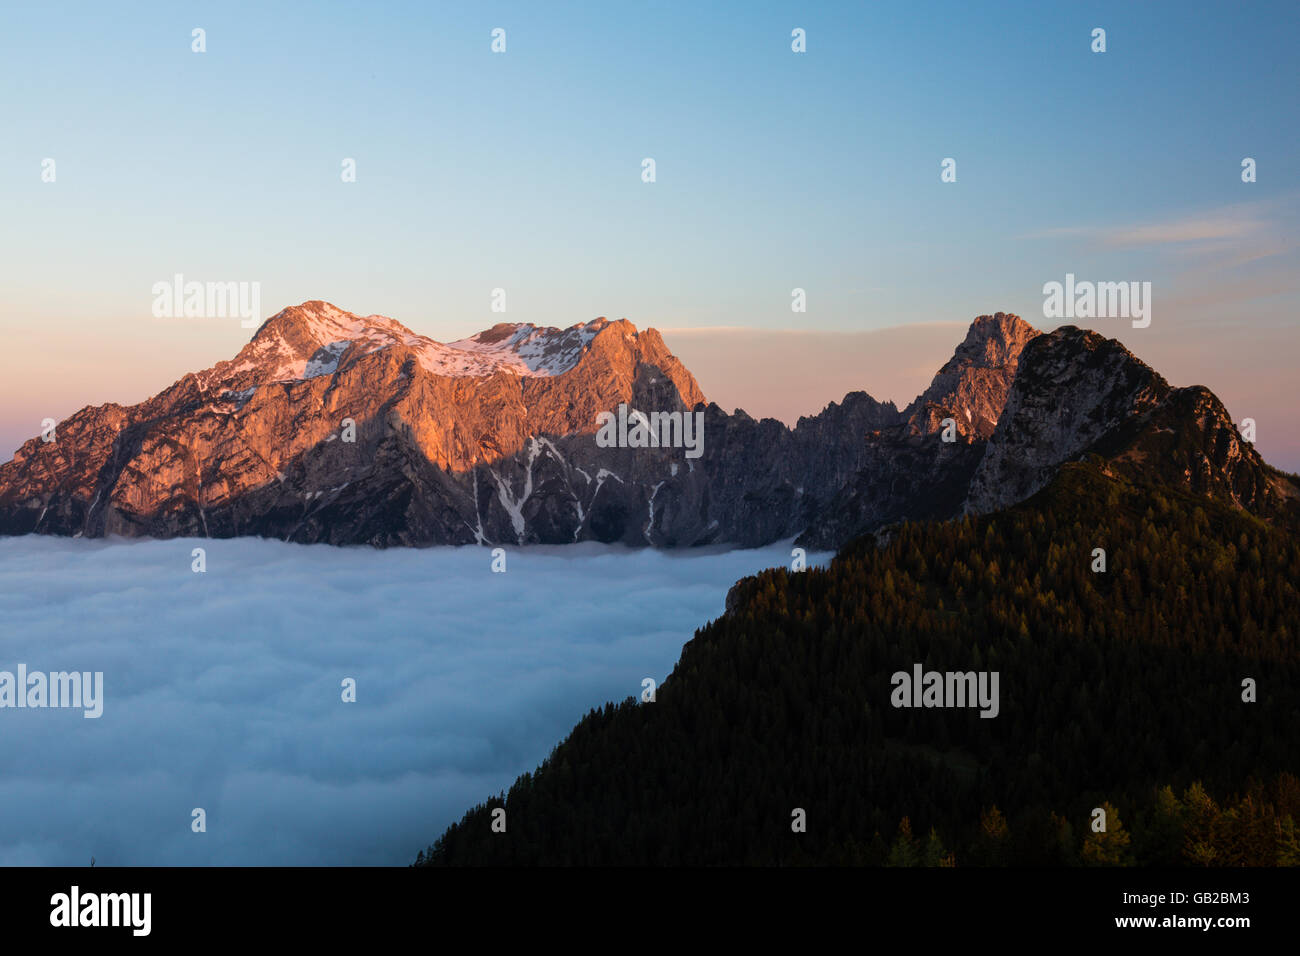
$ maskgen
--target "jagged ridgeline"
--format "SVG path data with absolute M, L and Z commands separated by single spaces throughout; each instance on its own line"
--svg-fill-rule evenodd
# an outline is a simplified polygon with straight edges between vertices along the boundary
M 980 517 L 902 525 L 886 537 L 856 540 L 825 569 L 766 572 L 736 585 L 724 616 L 699 630 L 651 704 L 634 699 L 592 711 L 539 768 L 450 827 L 419 860 L 435 864 L 749 864 L 846 863 L 1067 864 L 1077 862 L 1286 864 L 1299 862 L 1300 738 L 1299 547 L 1290 519 L 1266 523 L 1221 495 L 1197 496 L 1180 487 L 1116 475 L 1112 463 L 1094 457 L 1064 466 L 1046 487 L 1018 506 Z M 894 708 L 890 675 L 918 664 L 936 671 L 998 671 L 1000 712 L 991 720 L 968 708 Z M 1091 831 L 1096 807 L 1109 812 L 1107 834 Z M 504 807 L 506 832 L 494 832 L 492 810 Z M 806 813 L 806 832 L 791 831 L 795 808 Z M 1242 699 L 1247 678 L 1255 682 L 1254 703 Z M 1098 547 L 1106 551 L 1106 570 L 1096 571 Z
M 23 446 L 0 470 L 0 534 L 271 537 L 303 543 L 394 545 L 564 543 L 587 540 L 671 548 L 724 543 L 754 547 L 797 535 L 806 547 L 831 549 L 887 524 L 994 510 L 1024 499 L 1047 483 L 1059 465 L 1095 448 L 1125 469 L 1155 469 L 1161 478 L 1200 492 L 1223 492 L 1258 514 L 1293 506 L 1295 495 L 1240 437 L 1222 404 L 1204 388 L 1175 389 L 1113 339 L 1068 326 L 1044 335 L 1013 314 L 980 315 L 927 389 L 902 411 L 859 390 L 790 426 L 711 404 L 656 331 L 602 318 L 563 329 L 506 323 L 448 345 L 431 340 L 384 316 L 359 316 L 313 300 L 269 317 L 235 358 L 191 375 L 140 405 L 87 407 Z M 679 424 L 686 447 L 649 447 L 622 437 L 631 410 Z M 618 411 L 620 441 L 611 445 L 599 424 Z
M 671 354 L 657 331 L 601 318 L 564 329 L 505 323 L 458 342 L 438 343 L 382 316 L 357 316 L 319 300 L 282 310 L 265 322 L 234 359 L 190 375 L 145 403 L 85 408 L 28 443 L 0 471 L 0 534 L 269 536 L 306 543 L 393 545 L 566 543 L 582 539 L 671 548 L 727 542 L 754 547 L 816 527 L 817 544 L 840 543 L 881 520 L 949 514 L 960 506 L 973 467 L 1004 403 L 1020 351 L 1037 331 L 1013 315 L 980 316 L 931 386 L 906 410 L 856 391 L 790 427 L 707 403 L 692 374 Z M 597 426 L 617 409 L 622 437 L 631 410 L 692 427 L 688 447 L 648 447 L 633 440 L 611 447 Z M 826 511 L 844 491 L 853 511 L 840 520 Z M 939 442 L 936 432 L 947 415 L 961 441 Z

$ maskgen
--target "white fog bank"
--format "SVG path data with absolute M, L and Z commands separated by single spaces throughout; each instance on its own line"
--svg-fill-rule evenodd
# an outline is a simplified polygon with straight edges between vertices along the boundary
M 29 536 L 0 539 L 0 672 L 103 672 L 103 716 L 86 719 L 81 708 L 0 708 L 0 865 L 164 865 L 404 865 L 470 807 L 535 767 L 591 707 L 639 694 L 644 676 L 663 681 L 696 629 L 722 612 L 728 587 L 765 566 L 790 565 L 790 542 L 756 550 L 673 553 L 586 544 L 508 550 L 506 573 L 491 573 L 491 552 L 485 548 L 372 549 L 293 545 L 265 540 L 88 541 Z M 193 809 L 206 810 L 206 833 L 191 832 Z M 195 547 L 206 548 L 206 572 L 191 571 Z M 341 700 L 343 679 L 356 680 L 356 703 Z

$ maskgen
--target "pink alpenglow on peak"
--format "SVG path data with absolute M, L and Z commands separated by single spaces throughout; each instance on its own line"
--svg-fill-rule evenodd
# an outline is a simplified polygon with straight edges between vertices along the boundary
M 381 315 L 359 316 L 322 301 L 315 300 L 285 309 L 266 320 L 234 360 L 220 363 L 201 375 L 205 387 L 229 386 L 234 378 L 254 380 L 248 384 L 303 380 L 334 373 L 346 352 L 359 356 L 395 346 L 410 348 L 424 369 L 436 375 L 451 377 L 486 377 L 501 371 L 521 376 L 556 376 L 571 370 L 599 331 L 610 323 L 603 318 L 561 329 L 542 328 L 529 324 L 500 324 L 468 338 L 445 344 L 414 332 L 395 320 Z

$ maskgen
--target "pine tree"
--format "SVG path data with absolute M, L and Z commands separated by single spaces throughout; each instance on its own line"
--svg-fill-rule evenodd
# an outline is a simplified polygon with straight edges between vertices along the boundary
M 936 829 L 931 826 L 923 855 L 922 865 L 928 867 L 954 867 L 955 863 L 953 855 L 946 851 Z
M 1090 831 L 1085 839 L 1081 852 L 1081 857 L 1085 865 L 1100 866 L 1129 866 L 1134 864 L 1130 850 L 1130 835 L 1124 828 L 1117 810 L 1108 802 L 1103 802 L 1102 807 L 1105 813 L 1106 829 L 1102 831 Z
M 921 865 L 922 860 L 920 850 L 913 835 L 909 817 L 903 817 L 900 823 L 898 834 L 890 849 L 887 865 L 894 867 L 915 867 Z
M 1300 866 L 1300 833 L 1292 817 L 1288 816 L 1280 819 L 1275 819 L 1277 856 L 1276 865 L 1289 867 Z

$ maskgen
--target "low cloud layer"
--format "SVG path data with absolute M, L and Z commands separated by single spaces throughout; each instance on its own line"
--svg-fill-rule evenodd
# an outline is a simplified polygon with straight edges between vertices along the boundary
M 535 766 L 591 707 L 639 693 L 643 676 L 663 681 L 696 628 L 722 612 L 726 591 L 737 578 L 790 560 L 789 543 L 758 550 L 680 554 L 586 545 L 510 550 L 506 574 L 492 574 L 486 548 L 371 551 L 294 545 L 262 540 L 89 541 L 30 537 L 0 539 L 0 669 L 104 671 L 103 717 L 85 720 L 80 710 L 0 709 L 0 865 L 159 865 L 403 865 L 465 810 Z M 347 676 L 357 680 L 357 703 L 342 702 L 340 682 Z M 206 810 L 207 833 L 191 833 L 191 810 Z M 191 571 L 192 548 L 206 548 L 207 572 Z

